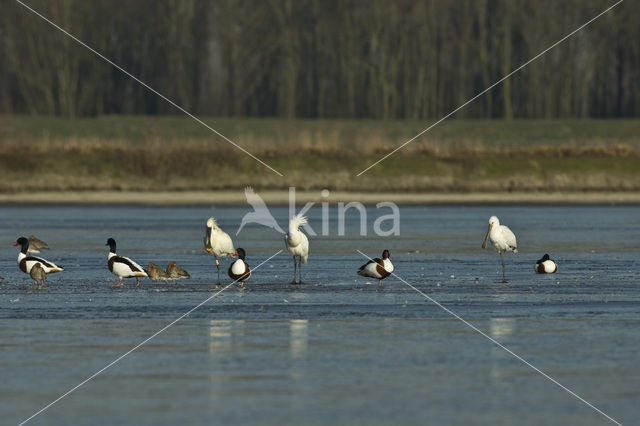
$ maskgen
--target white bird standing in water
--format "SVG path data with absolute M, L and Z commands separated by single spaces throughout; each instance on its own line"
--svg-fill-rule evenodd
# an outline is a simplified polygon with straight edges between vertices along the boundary
M 297 284 L 302 284 L 301 271 L 301 264 L 307 262 L 309 250 L 309 242 L 307 237 L 303 232 L 299 230 L 300 226 L 307 223 L 307 218 L 300 213 L 289 220 L 289 231 L 285 236 L 285 244 L 288 251 L 293 257 L 294 263 L 294 274 L 292 284 L 296 284 L 296 271 L 299 268 L 299 281 Z M 298 263 L 296 263 L 296 258 L 298 258 Z
M 216 220 L 212 217 L 210 217 L 207 222 L 206 234 L 204 240 L 205 250 L 214 256 L 217 268 L 218 276 L 218 284 L 220 284 L 220 266 L 218 258 L 221 257 L 230 257 L 234 256 L 235 251 L 231 237 L 218 226 Z
M 503 255 L 504 252 L 511 251 L 514 253 L 518 253 L 516 238 L 513 232 L 505 225 L 500 225 L 499 219 L 495 216 L 492 216 L 489 220 L 489 225 L 488 230 L 481 248 L 485 249 L 487 245 L 487 239 L 490 238 L 492 243 L 495 247 L 500 255 L 502 264 L 503 278 L 503 283 L 507 282 L 505 278 L 505 269 Z

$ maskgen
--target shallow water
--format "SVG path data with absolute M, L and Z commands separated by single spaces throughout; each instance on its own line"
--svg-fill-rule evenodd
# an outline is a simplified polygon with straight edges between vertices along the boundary
M 368 236 L 360 236 L 356 211 L 348 213 L 345 236 L 338 236 L 336 212 L 331 210 L 329 235 L 312 237 L 309 263 L 303 266 L 304 286 L 291 286 L 292 259 L 283 252 L 256 270 L 256 266 L 284 247 L 282 236 L 270 229 L 252 225 L 233 235 L 247 207 L 190 207 L 20 206 L 0 208 L 0 274 L 6 279 L 0 283 L 0 409 L 7 424 L 18 423 L 217 292 L 217 296 L 33 420 L 31 424 L 162 424 L 185 423 L 342 424 L 435 423 L 460 424 L 607 424 L 607 419 L 473 330 L 398 279 L 390 276 L 379 290 L 375 281 L 354 275 L 365 259 L 355 249 L 374 257 L 389 248 L 398 275 L 622 423 L 639 423 L 640 370 L 637 366 L 640 343 L 640 294 L 636 261 L 639 255 L 640 207 L 401 206 L 401 236 L 377 237 L 371 232 L 374 219 L 390 211 L 368 208 Z M 254 273 L 245 288 L 217 286 L 214 260 L 202 250 L 205 221 L 212 214 L 233 237 L 236 247 L 244 247 Z M 189 271 L 193 278 L 175 283 L 154 284 L 146 279 L 140 289 L 129 279 L 121 290 L 109 287 L 118 280 L 106 270 L 107 237 L 117 240 L 119 252 L 146 266 L 150 261 L 164 267 L 172 259 Z M 36 288 L 16 266 L 17 248 L 10 247 L 18 236 L 34 234 L 53 247 L 39 255 L 64 266 L 65 272 L 50 275 L 45 288 Z M 501 283 L 500 259 L 495 250 L 480 250 L 488 219 L 494 213 L 518 235 L 519 253 L 505 255 L 508 283 Z M 533 274 L 533 264 L 546 251 L 559 263 L 558 274 Z M 321 208 L 309 212 L 311 226 L 321 231 Z M 273 213 L 283 225 L 288 214 L 286 208 L 274 208 Z M 226 272 L 230 260 L 222 260 L 223 283 L 229 282 Z

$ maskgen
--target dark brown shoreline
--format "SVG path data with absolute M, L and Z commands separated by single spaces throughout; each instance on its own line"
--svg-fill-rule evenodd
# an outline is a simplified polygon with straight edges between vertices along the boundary
M 337 204 L 339 202 L 358 202 L 371 205 L 386 201 L 402 205 L 443 204 L 563 204 L 586 205 L 609 204 L 640 204 L 640 192 L 554 192 L 550 193 L 530 192 L 451 193 L 389 193 L 347 192 L 339 191 L 331 192 L 327 198 L 322 197 L 320 191 L 297 191 L 296 196 L 296 204 L 309 202 Z M 23 204 L 78 204 L 167 205 L 247 205 L 243 190 L 236 191 L 190 191 L 168 192 L 108 191 L 57 191 L 0 193 L 0 205 Z M 267 190 L 258 192 L 267 204 L 276 205 L 287 205 L 289 201 L 288 190 L 272 191 Z

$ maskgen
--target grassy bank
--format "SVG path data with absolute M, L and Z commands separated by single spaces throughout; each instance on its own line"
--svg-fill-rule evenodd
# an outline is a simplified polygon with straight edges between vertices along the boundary
M 281 178 L 189 118 L 177 117 L 112 116 L 77 120 L 43 117 L 1 116 L 0 121 L 0 192 L 13 193 L 27 190 L 60 191 L 112 190 L 119 191 L 177 191 L 234 190 L 249 184 L 258 189 L 278 189 L 293 186 L 310 190 L 326 188 L 339 191 L 459 192 L 640 191 L 640 120 L 511 121 L 455 120 L 444 122 L 362 176 L 355 175 L 430 124 L 422 121 L 379 122 L 362 120 L 323 120 L 219 119 L 205 120 L 213 127 L 285 175 Z

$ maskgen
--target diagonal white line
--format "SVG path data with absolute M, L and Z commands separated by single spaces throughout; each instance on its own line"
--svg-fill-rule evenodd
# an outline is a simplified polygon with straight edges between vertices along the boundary
M 574 35 L 624 1 L 620 0 L 612 5 L 556 42 L 503 77 L 452 111 L 447 114 L 431 125 L 413 137 L 360 172 L 356 176 L 358 177 L 389 157 L 442 122 L 498 85 L 521 70 L 534 61 L 538 59 L 549 51 L 565 41 Z
M 23 421 L 18 424 L 21 426 L 25 424 L 81 387 L 127 356 L 141 347 L 157 336 L 162 333 L 181 320 L 220 294 L 239 280 L 237 280 L 232 282 L 203 301 L 144 340 L 99 370 L 94 373 L 78 384 L 70 389 Z M 257 270 L 263 265 L 281 253 L 284 250 L 280 250 L 262 262 L 253 269 L 253 271 Z
M 103 55 L 93 48 L 70 33 L 34 9 L 19 0 L 14 0 L 19 4 L 51 25 L 61 32 L 99 57 L 129 77 L 173 106 L 180 111 L 211 131 L 241 151 L 272 171 L 281 177 L 285 176 L 284 175 L 239 145 L 176 103 L 159 92 L 155 89 L 138 78 Z
M 446 307 L 399 276 L 392 272 L 391 274 L 412 289 L 457 319 L 470 328 L 489 340 L 497 346 L 540 374 L 570 394 L 602 415 L 612 422 L 620 426 L 622 424 L 570 389 L 520 356 L 481 330 L 471 323 L 461 317 L 453 311 Z M 374 260 L 359 250 L 355 250 L 360 254 L 371 261 Z

